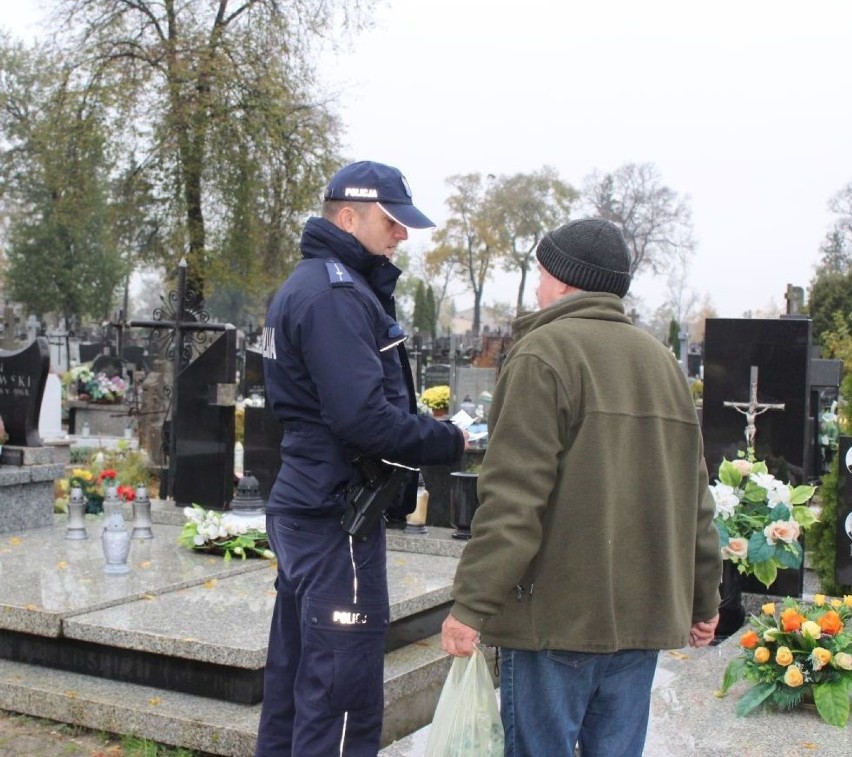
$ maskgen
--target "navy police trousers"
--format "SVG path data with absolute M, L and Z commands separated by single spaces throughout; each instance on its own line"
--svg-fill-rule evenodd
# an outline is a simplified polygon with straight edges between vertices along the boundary
M 277 595 L 272 619 L 264 681 L 264 695 L 255 757 L 374 757 L 378 754 L 383 714 L 383 663 L 389 616 L 384 525 L 381 521 L 364 542 L 352 539 L 340 526 L 339 516 L 317 518 L 298 515 L 269 514 L 266 521 L 270 545 L 278 558 Z

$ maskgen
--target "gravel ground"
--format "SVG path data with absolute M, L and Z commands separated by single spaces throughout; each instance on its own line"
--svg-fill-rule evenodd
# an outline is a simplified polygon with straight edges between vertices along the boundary
M 107 735 L 56 722 L 8 712 L 0 710 L 0 757 L 122 757 L 126 754 L 118 737 L 111 738 Z
M 71 725 L 0 710 L 0 757 L 204 757 L 200 754 L 150 742 L 123 740 L 121 736 L 94 731 Z

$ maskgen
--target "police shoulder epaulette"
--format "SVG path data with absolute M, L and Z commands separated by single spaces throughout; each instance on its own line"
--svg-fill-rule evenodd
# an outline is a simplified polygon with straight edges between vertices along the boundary
M 330 259 L 326 261 L 326 265 L 329 281 L 332 287 L 354 287 L 354 282 L 348 270 L 336 260 Z

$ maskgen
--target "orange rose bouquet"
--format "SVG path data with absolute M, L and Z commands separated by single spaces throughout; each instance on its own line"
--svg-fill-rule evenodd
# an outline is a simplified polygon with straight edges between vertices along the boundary
M 818 593 L 812 605 L 786 598 L 779 612 L 774 603 L 764 604 L 760 616 L 750 616 L 750 629 L 740 637 L 741 655 L 729 663 L 724 675 L 720 695 L 725 695 L 736 681 L 744 679 L 754 684 L 737 703 L 737 715 L 745 715 L 761 705 L 773 706 L 779 709 L 791 709 L 807 698 L 812 698 L 819 714 L 826 723 L 843 728 L 848 721 L 852 686 L 852 596 L 830 600 Z

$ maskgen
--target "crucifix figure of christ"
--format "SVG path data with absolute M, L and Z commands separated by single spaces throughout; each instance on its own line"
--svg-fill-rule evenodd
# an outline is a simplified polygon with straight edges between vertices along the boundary
M 748 450 L 753 451 L 755 443 L 756 429 L 756 417 L 770 410 L 785 410 L 785 403 L 759 403 L 757 397 L 758 375 L 758 366 L 750 366 L 750 393 L 748 402 L 723 401 L 723 406 L 732 408 L 745 416 L 746 420 L 745 436 Z
M 192 360 L 193 348 L 190 337 L 197 337 L 206 331 L 225 331 L 234 327 L 229 324 L 208 323 L 209 316 L 206 311 L 194 307 L 198 297 L 197 293 L 187 287 L 186 277 L 187 263 L 183 258 L 178 265 L 178 286 L 176 291 L 170 292 L 169 299 L 174 311 L 170 313 L 164 308 L 156 308 L 153 320 L 132 320 L 126 326 L 148 328 L 155 340 L 158 333 L 165 338 L 159 340 L 165 344 L 163 350 L 172 362 L 172 384 L 167 393 L 170 403 L 167 413 L 170 422 L 169 431 L 166 435 L 168 466 L 167 495 L 169 499 L 174 499 L 175 468 L 177 441 L 174 421 L 177 417 L 179 396 L 178 387 L 178 378 L 181 371 Z

